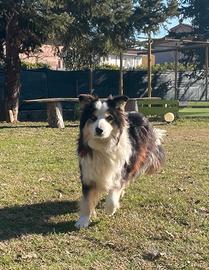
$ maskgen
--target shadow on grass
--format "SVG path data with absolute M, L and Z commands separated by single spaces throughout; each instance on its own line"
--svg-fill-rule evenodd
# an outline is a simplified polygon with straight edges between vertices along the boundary
M 44 125 L 30 125 L 32 124 L 24 125 L 17 125 L 13 124 L 15 125 L 10 124 L 12 125 L 8 125 L 2 124 L 4 125 L 0 126 L 0 129 L 14 129 L 29 128 L 29 129 L 36 128 L 34 129 L 39 128 L 45 128 L 43 129 L 48 128 L 48 129 L 51 128 L 46 122 L 46 125 L 42 124 Z M 74 124 L 65 124 L 65 127 L 72 128 L 78 128 L 79 126 L 80 125 L 76 123 Z M 1 125 L 1 121 L 0 123 Z
M 74 128 L 78 128 L 79 126 L 78 122 L 76 125 L 76 123 L 74 124 L 65 124 L 65 127 Z
M 78 205 L 77 201 L 55 201 L 53 202 L 45 202 L 37 204 L 19 206 L 7 207 L 0 209 L 0 240 L 7 240 L 18 237 L 23 235 L 32 234 L 40 234 L 44 235 L 49 234 L 54 232 L 59 233 L 65 233 L 77 230 L 74 226 L 74 221 L 54 223 L 50 221 L 50 218 L 55 216 L 68 214 L 73 213 L 78 211 Z
M 45 125 L 2 125 L 1 127 L 0 125 L 0 129 L 16 129 L 27 128 L 31 129 L 32 128 L 46 128 L 49 126 Z

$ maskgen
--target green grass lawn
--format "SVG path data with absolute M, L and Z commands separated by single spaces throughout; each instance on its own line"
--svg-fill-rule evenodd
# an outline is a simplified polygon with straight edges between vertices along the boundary
M 83 229 L 79 231 L 74 228 L 74 223 L 78 217 L 77 205 L 81 192 L 76 151 L 76 142 L 79 128 L 68 123 L 66 128 L 62 130 L 47 128 L 45 123 L 19 123 L 16 127 L 0 123 L 0 270 L 30 270 L 101 269 L 189 269 L 209 269 L 209 121 L 179 120 L 173 124 L 159 126 L 167 131 L 167 137 L 164 144 L 167 154 L 167 161 L 164 169 L 160 174 L 139 179 L 129 187 L 121 203 L 121 208 L 114 217 L 109 217 L 103 211 L 103 199 L 98 206 L 98 217 L 88 229 Z

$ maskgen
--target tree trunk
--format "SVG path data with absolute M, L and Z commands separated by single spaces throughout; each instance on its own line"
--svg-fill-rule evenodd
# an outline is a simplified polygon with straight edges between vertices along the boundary
M 20 76 L 21 62 L 19 56 L 20 42 L 18 36 L 18 19 L 16 15 L 12 15 L 7 19 L 6 32 L 6 54 L 5 77 L 5 100 L 6 118 L 7 122 L 13 123 L 17 122 L 18 118 L 19 92 L 20 94 Z

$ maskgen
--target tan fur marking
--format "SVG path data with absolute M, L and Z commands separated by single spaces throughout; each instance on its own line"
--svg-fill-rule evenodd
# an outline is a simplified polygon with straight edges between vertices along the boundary
M 90 216 L 95 213 L 95 208 L 99 198 L 99 191 L 95 188 L 91 190 L 90 190 L 87 198 L 85 198 L 83 197 L 80 204 L 80 212 L 82 216 Z
M 140 152 L 138 154 L 137 160 L 136 160 L 134 165 L 130 173 L 131 176 L 134 177 L 143 165 L 145 160 L 147 156 L 147 147 L 143 147 L 145 148 L 142 148 Z

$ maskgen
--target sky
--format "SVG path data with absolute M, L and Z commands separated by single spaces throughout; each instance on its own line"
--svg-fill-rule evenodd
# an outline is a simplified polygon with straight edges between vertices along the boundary
M 179 19 L 177 18 L 173 18 L 169 20 L 168 23 L 166 23 L 165 27 L 161 27 L 159 32 L 152 36 L 152 38 L 161 38 L 168 34 L 168 30 L 172 28 L 173 27 L 174 27 L 179 24 Z M 142 40 L 147 39 L 147 36 L 141 35 L 140 34 L 139 40 Z M 182 21 L 184 22 L 183 23 L 187 24 L 191 24 L 191 20 L 187 19 Z
M 173 17 L 175 18 L 170 19 L 166 25 L 166 27 L 169 31 L 169 29 L 179 24 L 179 18 L 177 17 Z M 162 26 L 160 30 L 156 35 L 155 33 L 154 38 L 159 38 L 163 37 L 168 34 L 168 31 L 166 31 Z M 184 22 L 183 23 L 187 24 L 191 24 L 191 20 L 190 19 L 186 19 L 182 21 Z M 164 0 L 165 4 L 167 1 L 168 0 Z
M 172 18 L 174 19 L 170 19 L 166 25 L 166 27 L 168 30 L 175 26 L 179 24 L 179 19 L 177 18 Z M 156 34 L 154 36 L 155 38 L 159 38 L 163 37 L 168 34 L 167 30 L 162 27 L 161 27 L 160 31 Z M 187 24 L 191 24 L 191 21 L 187 19 L 188 20 L 184 20 L 183 23 Z

